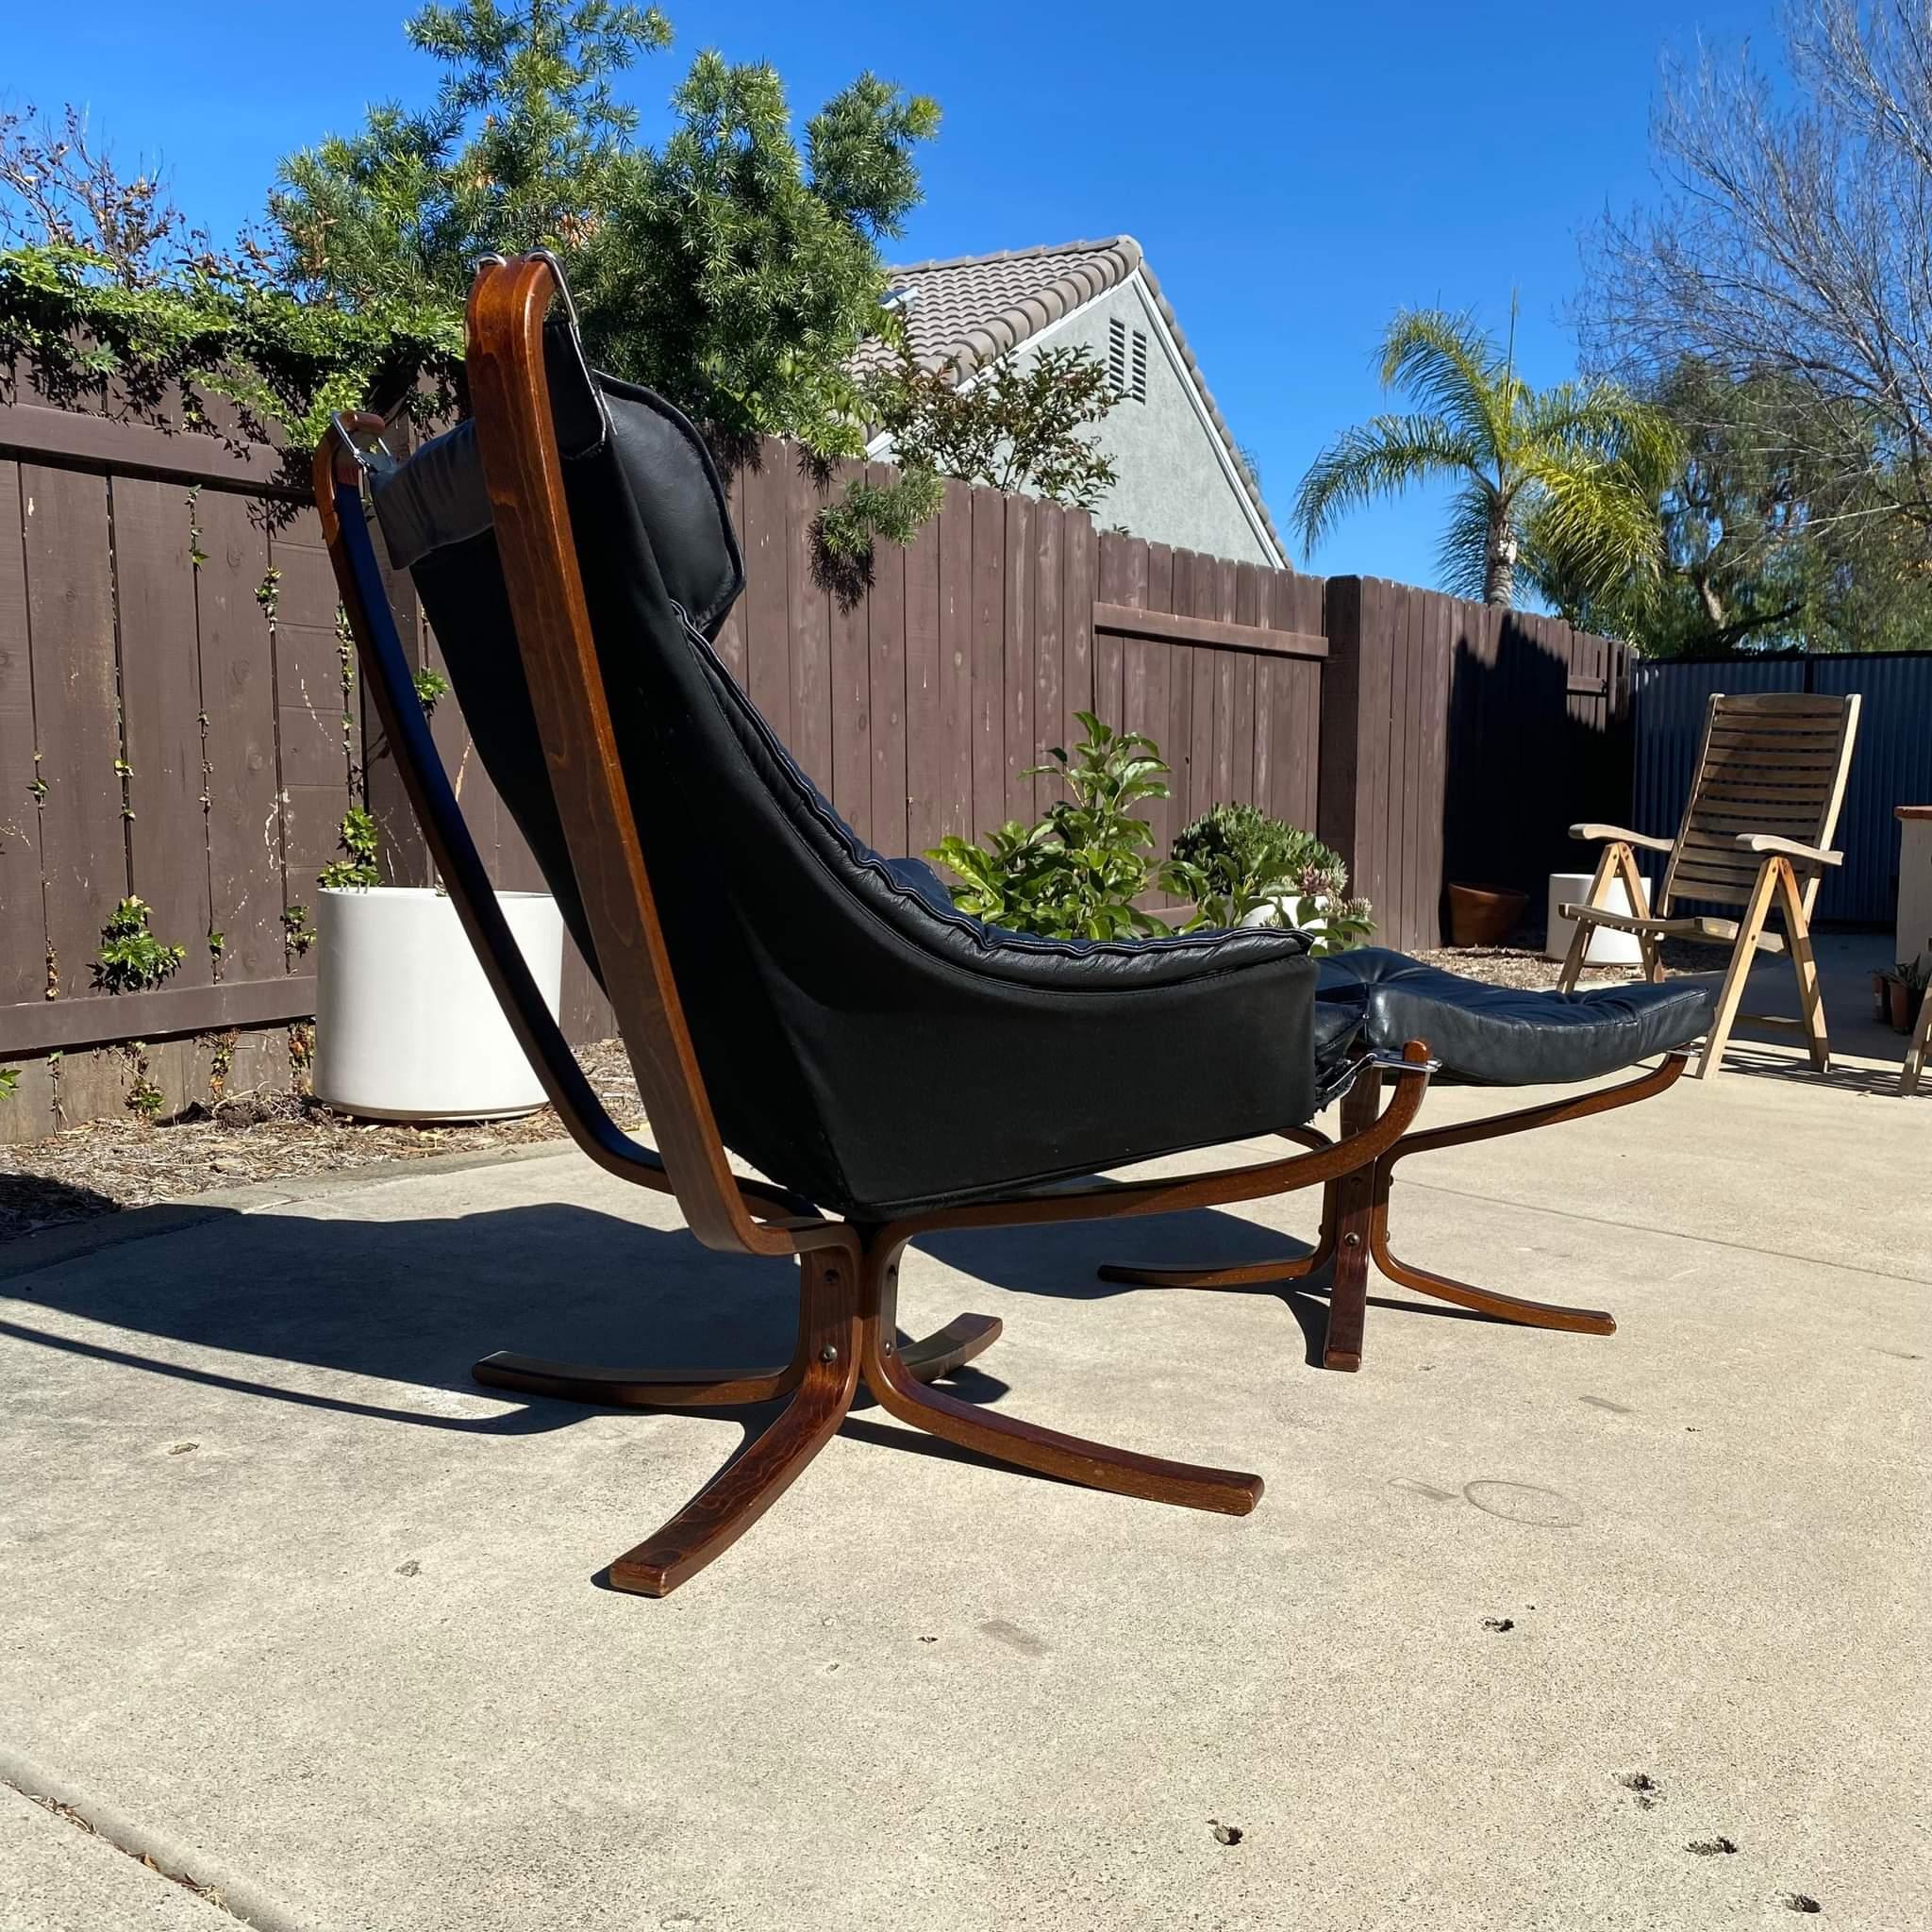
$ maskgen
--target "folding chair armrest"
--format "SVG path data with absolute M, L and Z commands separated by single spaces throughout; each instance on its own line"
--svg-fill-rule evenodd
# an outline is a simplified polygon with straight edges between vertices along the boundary
M 1778 856 L 1814 865 L 1840 866 L 1843 855 L 1838 851 L 1820 848 L 1784 838 L 1769 835 L 1739 834 L 1736 841 L 1744 850 L 1762 858 Z
M 1631 830 L 1601 824 L 1586 823 L 1571 825 L 1569 834 L 1572 839 L 1588 842 L 1621 842 L 1657 852 L 1669 853 L 1674 849 L 1674 840 L 1646 835 Z

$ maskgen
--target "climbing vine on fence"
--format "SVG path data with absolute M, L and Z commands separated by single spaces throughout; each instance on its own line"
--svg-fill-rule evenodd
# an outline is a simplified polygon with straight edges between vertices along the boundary
M 74 244 L 34 244 L 0 251 L 0 370 L 15 358 L 28 368 L 48 401 L 72 408 L 106 398 L 111 383 L 132 414 L 170 425 L 216 435 L 232 445 L 268 443 L 294 458 L 313 449 L 336 409 L 365 408 L 371 398 L 417 421 L 430 421 L 453 408 L 462 349 L 461 310 L 439 300 L 375 299 L 354 310 L 253 282 L 234 264 L 189 265 L 166 283 L 129 287 L 104 256 Z

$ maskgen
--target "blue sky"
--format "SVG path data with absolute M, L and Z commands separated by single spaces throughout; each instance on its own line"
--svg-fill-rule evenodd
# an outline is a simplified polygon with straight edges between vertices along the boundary
M 1773 0 L 1396 0 L 1376 6 L 1204 0 L 1183 8 L 1139 0 L 1059 0 L 1011 8 L 889 8 L 865 0 L 664 0 L 678 41 L 627 76 L 648 133 L 664 125 L 664 97 L 698 46 L 776 64 L 802 117 L 864 66 L 940 100 L 945 125 L 924 159 L 926 197 L 892 258 L 914 259 L 1123 233 L 1139 237 L 1238 436 L 1254 453 L 1279 525 L 1308 459 L 1337 430 L 1382 406 L 1370 360 L 1380 330 L 1398 305 L 1441 303 L 1499 325 L 1521 290 L 1520 359 L 1533 381 L 1571 375 L 1575 344 L 1564 313 L 1579 284 L 1577 236 L 1608 203 L 1622 207 L 1650 192 L 1647 121 L 1664 52 L 1708 41 L 1773 49 Z M 73 10 L 15 3 L 0 86 L 6 105 L 83 103 L 121 154 L 159 153 L 189 212 L 220 234 L 257 213 L 279 155 L 358 122 L 366 100 L 426 95 L 433 71 L 401 38 L 408 0 L 339 0 L 320 8 L 243 0 L 92 0 Z M 1356 514 L 1302 567 L 1432 582 L 1440 504 L 1417 496 Z

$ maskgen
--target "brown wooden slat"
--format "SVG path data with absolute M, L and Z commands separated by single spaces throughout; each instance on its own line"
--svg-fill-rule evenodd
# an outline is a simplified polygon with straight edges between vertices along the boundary
M 910 548 L 891 543 L 875 546 L 874 575 L 866 606 L 869 653 L 869 712 L 871 724 L 870 817 L 872 843 L 889 857 L 909 853 L 907 724 L 908 692 L 913 656 L 908 593 Z M 876 487 L 889 483 L 891 474 L 884 465 L 872 465 L 867 477 Z
M 254 981 L 269 977 L 285 966 L 274 678 L 265 615 L 254 597 L 268 567 L 267 540 L 240 497 L 204 493 L 195 511 L 207 560 L 197 574 L 198 624 L 207 739 L 211 919 L 225 936 L 225 977 Z
M 1174 651 L 1168 645 L 1129 639 L 1125 645 L 1128 725 L 1154 740 L 1171 769 L 1175 765 L 1170 732 Z M 1143 813 L 1153 833 L 1155 858 L 1163 859 L 1171 849 L 1174 837 L 1187 822 L 1178 813 L 1185 808 L 1184 774 L 1173 768 L 1168 775 L 1169 797 L 1148 802 Z M 1171 545 L 1150 542 L 1146 552 L 1145 607 L 1152 611 L 1172 610 L 1174 557 Z
M 933 782 L 944 836 L 974 837 L 974 783 L 973 615 L 975 600 L 973 496 L 964 483 L 947 481 L 941 519 L 939 573 L 941 763 Z
M 128 840 L 133 891 L 151 904 L 153 929 L 186 948 L 183 962 L 167 983 L 178 989 L 210 984 L 226 962 L 209 951 L 210 909 L 203 792 L 201 710 L 194 571 L 190 553 L 189 511 L 178 485 L 123 475 L 110 480 L 115 548 L 115 584 L 123 645 L 121 691 L 128 774 Z
M 1064 706 L 1061 686 L 1063 666 L 1062 608 L 1066 510 L 1061 506 L 1042 501 L 1033 507 L 1034 530 L 1033 607 L 1033 698 L 1034 764 L 1047 763 L 1050 747 L 1070 743 L 1069 722 Z M 1036 809 L 1052 794 L 1048 782 L 1042 779 L 1036 784 Z
M 970 606 L 972 735 L 971 837 L 984 838 L 1007 819 L 1004 717 L 1005 500 L 991 489 L 974 488 L 972 499 L 972 593 Z
M 1063 708 L 1071 732 L 1075 712 L 1093 708 L 1092 609 L 1098 591 L 1098 534 L 1088 511 L 1068 511 L 1065 521 L 1061 608 L 1063 628 L 1062 675 Z
M 792 744 L 791 648 L 791 626 L 789 595 L 789 454 L 780 443 L 769 442 L 762 446 L 758 466 L 747 471 L 742 484 L 746 518 L 740 534 L 748 584 L 742 602 L 745 625 L 744 690 L 785 744 Z
M 1091 709 L 1101 722 L 1118 730 L 1123 713 L 1124 657 L 1121 636 L 1094 628 L 1092 634 L 1093 698 Z M 1098 599 L 1124 605 L 1133 579 L 1130 559 L 1133 540 L 1104 530 L 1098 537 Z
M 115 620 L 108 489 L 105 478 L 83 472 L 22 465 L 23 533 L 40 780 L 46 788 L 40 819 L 47 937 L 63 995 L 79 997 L 90 988 L 103 924 L 128 890 L 122 779 L 115 766 L 123 755 L 118 711 Z M 163 940 L 192 944 L 194 935 L 158 933 Z
M 175 987 L 114 995 L 102 994 L 0 1007 L 0 1058 L 135 1039 L 146 1040 L 225 1027 L 271 1024 L 310 1018 L 315 1010 L 315 981 L 312 975 L 280 974 L 262 980 L 230 978 L 219 985 Z
M 45 981 L 45 932 L 40 854 L 40 812 L 34 792 L 36 744 L 18 465 L 0 459 L 0 1004 L 42 998 Z
M 1032 636 L 1034 583 L 1037 562 L 1033 547 L 1033 503 L 1024 497 L 1013 496 L 1005 499 L 1002 702 L 1006 817 L 1030 824 L 1036 817 L 1035 786 L 1040 784 L 1041 806 L 1057 790 L 1054 780 L 1028 775 L 1038 760 L 1033 720 L 1035 671 Z
M 1246 625 L 1213 616 L 1167 616 L 1103 601 L 1093 604 L 1093 629 L 1117 632 L 1125 638 L 1158 638 L 1169 643 L 1211 643 L 1228 651 L 1258 651 L 1269 657 L 1327 657 L 1327 638 L 1307 631 Z
M 815 524 L 826 498 L 797 459 L 796 453 L 788 451 L 787 506 L 787 583 L 790 629 L 791 716 L 788 747 L 802 769 L 830 796 L 834 785 L 828 598 L 819 560 Z
M 248 494 L 303 501 L 309 494 L 305 485 L 288 480 L 281 458 L 264 444 L 232 448 L 216 438 L 115 420 L 77 410 L 0 401 L 0 455 L 20 458 L 245 491 Z
M 866 843 L 874 843 L 872 825 L 872 733 L 868 598 L 842 585 L 827 593 L 830 759 L 828 793 L 838 810 Z M 850 462 L 836 465 L 830 489 L 830 498 L 836 502 L 863 469 Z M 882 566 L 875 553 L 874 571 Z
M 941 690 L 941 562 L 944 512 L 925 525 L 906 552 L 904 577 L 904 605 L 906 621 L 905 712 L 905 754 L 908 851 L 917 855 L 934 846 L 949 828 L 944 798 L 947 771 Z

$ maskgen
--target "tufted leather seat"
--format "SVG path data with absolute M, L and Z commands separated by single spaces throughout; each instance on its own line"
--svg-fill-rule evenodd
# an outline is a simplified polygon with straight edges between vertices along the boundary
M 1509 1086 L 1584 1081 L 1691 1042 L 1708 1029 L 1715 1002 L 1711 986 L 1696 980 L 1596 986 L 1572 994 L 1492 986 L 1435 968 L 1393 951 L 1364 947 L 1320 960 L 1318 1004 L 1362 1015 L 1368 1047 L 1398 1052 L 1407 1040 L 1424 1039 L 1448 1076 L 1470 1083 Z

